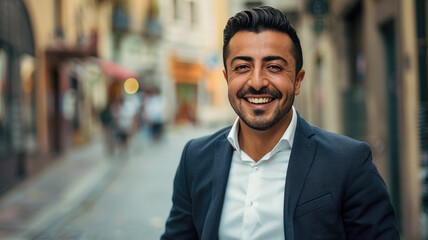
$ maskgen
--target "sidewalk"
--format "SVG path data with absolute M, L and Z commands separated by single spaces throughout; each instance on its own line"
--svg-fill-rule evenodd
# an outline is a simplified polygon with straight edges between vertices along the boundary
M 16 240 L 25 239 L 34 239 L 48 229 L 56 225 L 67 222 L 76 215 L 97 198 L 115 175 L 123 162 L 118 159 L 109 159 L 106 154 L 102 141 L 99 139 L 92 142 L 87 145 L 71 150 L 46 169 L 35 176 L 25 180 L 20 184 L 0 198 L 0 239 Z

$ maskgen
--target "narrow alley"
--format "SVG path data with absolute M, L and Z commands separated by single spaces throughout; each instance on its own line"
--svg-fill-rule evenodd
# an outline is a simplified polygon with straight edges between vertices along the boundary
M 370 146 L 372 160 L 386 184 L 394 209 L 401 240 L 428 240 L 428 0 L 97 0 L 0 0 L 0 240 L 97 240 L 160 239 L 170 210 L 174 176 L 184 146 L 189 139 L 209 134 L 233 123 L 237 115 L 233 92 L 249 90 L 256 77 L 261 77 L 266 93 L 274 88 L 281 92 L 289 87 L 272 76 L 293 76 L 281 73 L 296 66 L 294 91 L 298 96 L 283 99 L 275 97 L 266 105 L 281 108 L 286 105 L 273 103 L 291 100 L 300 117 L 323 130 L 365 142 Z M 267 56 L 290 57 L 291 63 L 277 72 L 255 74 L 256 59 L 246 54 L 254 62 L 235 84 L 231 84 L 232 74 L 228 74 L 230 50 L 229 44 L 235 33 L 228 35 L 228 21 L 239 12 L 261 6 L 270 6 L 282 12 L 297 34 L 292 40 L 291 54 L 279 51 Z M 247 53 L 260 53 L 261 43 L 252 47 Z M 265 70 L 274 70 L 274 66 L 263 64 Z M 244 37 L 241 46 L 252 41 Z M 258 113 L 264 104 L 257 103 L 256 108 Z M 260 32 L 276 28 L 262 27 Z M 300 65 L 304 71 L 298 78 Z
M 182 149 L 187 140 L 213 132 L 215 129 L 187 126 L 185 127 L 174 127 L 157 143 L 147 141 L 140 136 L 135 137 L 128 151 L 117 154 L 113 157 L 105 158 L 105 149 L 100 141 L 93 143 L 91 147 L 74 151 L 59 163 L 6 196 L 2 201 L 0 207 L 0 222 L 9 223 L 9 228 L 0 228 L 0 239 L 30 239 L 158 239 L 162 233 L 171 205 L 172 184 L 176 168 L 179 161 Z M 47 204 L 40 206 L 41 201 Z

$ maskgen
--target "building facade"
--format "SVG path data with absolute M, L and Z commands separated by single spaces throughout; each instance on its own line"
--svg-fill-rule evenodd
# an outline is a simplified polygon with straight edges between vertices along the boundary
M 227 5 L 225 0 L 216 1 L 212 0 L 203 1 L 187 0 L 161 0 L 161 17 L 164 28 L 163 49 L 163 57 L 166 68 L 168 83 L 165 87 L 167 93 L 169 105 L 174 115 L 174 122 L 179 123 L 210 123 L 230 121 L 233 115 L 228 106 L 226 86 L 222 73 L 222 64 L 220 52 L 222 39 L 222 30 L 226 16 Z
M 102 90 L 105 83 L 100 67 L 100 57 L 107 55 L 104 49 L 108 42 L 99 38 L 105 36 L 111 24 L 105 25 L 111 17 L 111 3 L 107 1 L 72 1 L 50 0 L 37 1 L 31 0 L 1 0 L 0 5 L 1 12 L 0 25 L 0 139 L 0 195 L 20 181 L 38 172 L 67 152 L 71 148 L 84 144 L 92 139 L 97 128 L 97 120 L 94 112 L 104 104 L 106 97 Z

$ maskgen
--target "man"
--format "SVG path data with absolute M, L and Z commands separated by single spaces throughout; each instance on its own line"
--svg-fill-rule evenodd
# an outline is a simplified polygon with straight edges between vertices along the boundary
M 326 132 L 309 124 L 299 116 L 293 106 L 294 98 L 299 92 L 305 72 L 302 68 L 302 52 L 299 40 L 293 27 L 279 10 L 269 7 L 260 7 L 238 13 L 228 21 L 224 34 L 223 58 L 225 67 L 224 76 L 227 82 L 229 100 L 238 117 L 233 126 L 222 130 L 210 136 L 189 141 L 184 149 L 174 182 L 173 204 L 162 239 L 275 239 L 356 239 L 360 240 L 381 239 L 390 240 L 399 238 L 394 215 L 386 186 L 372 162 L 371 151 L 367 144 L 342 136 Z

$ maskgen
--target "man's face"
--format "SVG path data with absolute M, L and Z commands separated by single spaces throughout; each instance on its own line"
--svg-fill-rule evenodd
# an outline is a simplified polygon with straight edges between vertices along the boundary
M 294 101 L 294 96 L 299 94 L 300 90 L 300 85 L 305 73 L 303 69 L 298 72 L 296 77 L 296 64 L 292 52 L 293 43 L 290 37 L 284 33 L 273 31 L 264 31 L 257 33 L 246 31 L 240 31 L 233 36 L 229 43 L 229 54 L 226 60 L 227 71 L 223 71 L 228 85 L 228 96 L 232 107 L 244 123 L 250 127 L 257 130 L 266 130 L 271 128 L 277 124 L 288 124 L 292 116 L 291 108 Z

